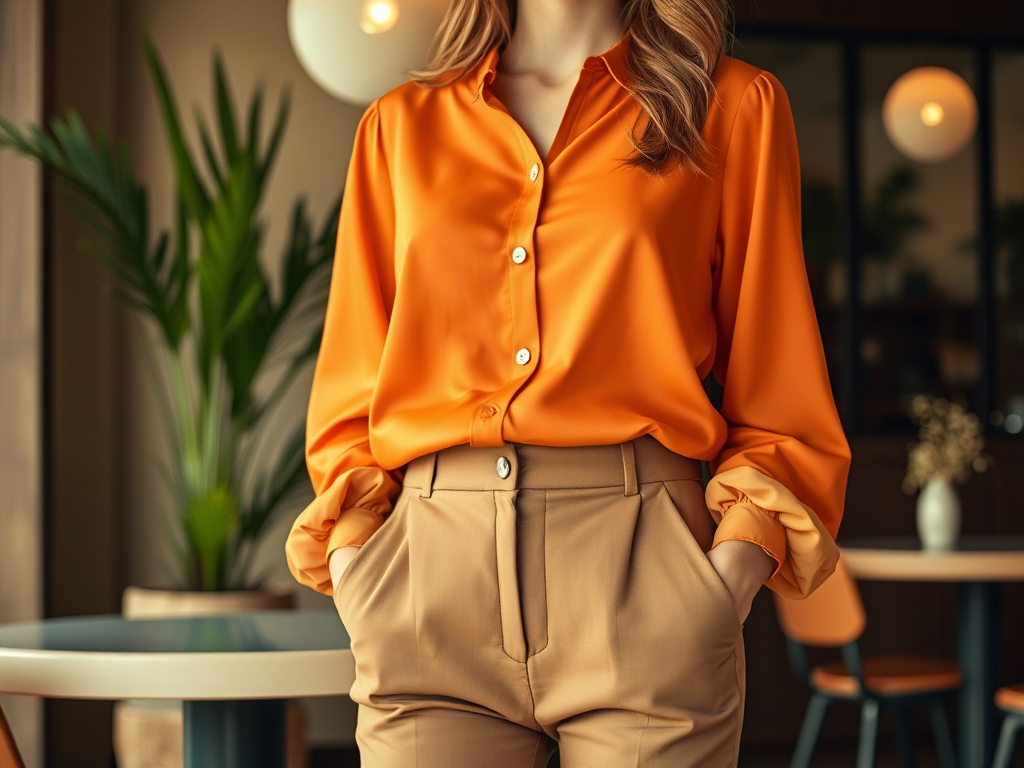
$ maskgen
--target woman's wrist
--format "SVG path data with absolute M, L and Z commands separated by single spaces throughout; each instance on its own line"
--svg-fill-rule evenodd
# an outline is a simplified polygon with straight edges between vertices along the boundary
M 360 545 L 346 545 L 332 551 L 328 556 L 328 565 L 331 576 L 332 588 L 336 588 L 342 575 L 360 548 Z
M 767 580 L 775 569 L 776 560 L 759 545 L 749 541 L 736 539 L 722 542 L 718 546 L 725 545 L 735 551 L 734 556 L 746 578 L 747 583 L 756 589 Z
M 716 545 L 708 554 L 708 558 L 733 596 L 741 621 L 745 621 L 750 609 L 753 597 L 775 569 L 776 561 L 761 546 L 749 541 L 736 539 L 723 541 Z

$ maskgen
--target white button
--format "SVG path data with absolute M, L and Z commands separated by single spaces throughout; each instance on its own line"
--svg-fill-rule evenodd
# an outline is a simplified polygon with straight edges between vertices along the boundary
M 535 181 L 538 177 L 539 173 L 539 167 L 536 163 L 531 168 L 529 177 L 531 181 Z
M 504 479 L 509 476 L 511 469 L 511 465 L 508 459 L 504 456 L 500 456 L 497 460 L 496 466 L 497 472 L 500 478 Z
M 520 246 L 515 248 L 512 253 L 512 258 L 514 262 L 518 264 L 524 262 L 527 256 L 527 252 L 524 248 Z
M 530 359 L 530 351 L 526 348 L 521 348 L 517 353 L 516 358 L 517 364 L 524 365 L 528 363 Z

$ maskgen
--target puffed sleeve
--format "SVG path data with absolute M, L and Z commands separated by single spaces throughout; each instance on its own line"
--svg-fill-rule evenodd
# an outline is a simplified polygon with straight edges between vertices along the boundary
M 383 470 L 374 459 L 368 438 L 368 416 L 394 300 L 394 203 L 381 139 L 379 106 L 376 101 L 369 106 L 358 124 L 344 192 L 322 342 L 315 368 L 307 414 L 306 459 L 316 498 L 295 520 L 285 546 L 290 571 L 299 582 L 327 595 L 333 593 L 327 556 L 344 545 L 364 543 L 382 524 L 401 488 L 403 469 Z
M 723 388 L 721 415 L 728 425 L 726 441 L 710 465 L 712 476 L 705 490 L 707 506 L 718 523 L 714 544 L 737 539 L 757 543 L 778 563 L 766 584 L 781 596 L 806 597 L 834 570 L 839 551 L 834 541 L 840 523 L 851 456 L 833 398 L 803 256 L 800 214 L 800 172 L 796 134 L 787 93 L 775 76 L 763 70 L 748 85 L 738 106 L 724 170 L 723 195 L 714 278 L 714 306 L 717 340 L 714 374 Z

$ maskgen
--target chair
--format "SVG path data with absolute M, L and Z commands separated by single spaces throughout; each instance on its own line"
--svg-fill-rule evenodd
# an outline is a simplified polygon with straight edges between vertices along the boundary
M 857 585 L 841 558 L 834 574 L 805 600 L 789 600 L 774 593 L 776 609 L 796 674 L 812 693 L 790 766 L 794 768 L 808 768 L 829 706 L 834 701 L 862 701 L 857 768 L 871 768 L 875 760 L 880 708 L 886 706 L 893 708 L 897 723 L 897 741 L 902 767 L 909 768 L 915 764 L 908 708 L 912 704 L 928 704 L 940 760 L 944 768 L 955 768 L 955 757 L 943 700 L 960 689 L 962 675 L 956 664 L 947 660 L 901 656 L 861 658 L 857 642 L 866 627 L 866 617 Z M 807 646 L 842 649 L 843 662 L 811 667 L 806 650 Z
M 2 710 L 0 708 L 0 768 L 25 768 L 25 765 L 15 742 L 11 730 Z
M 1012 761 L 1018 731 L 1024 726 L 1024 685 L 1002 687 L 996 692 L 995 699 L 996 706 L 1003 710 L 1006 714 L 997 746 L 993 764 L 993 768 L 1009 768 Z

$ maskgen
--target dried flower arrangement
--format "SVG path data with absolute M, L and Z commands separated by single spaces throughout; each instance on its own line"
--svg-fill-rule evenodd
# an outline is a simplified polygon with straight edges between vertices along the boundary
M 913 398 L 909 408 L 911 420 L 919 426 L 919 442 L 908 444 L 908 470 L 902 484 L 903 490 L 911 495 L 933 477 L 953 479 L 962 484 L 968 480 L 971 471 L 984 472 L 992 462 L 992 457 L 982 452 L 984 445 L 980 421 L 976 415 L 966 411 L 962 404 L 943 399 L 919 395 Z

